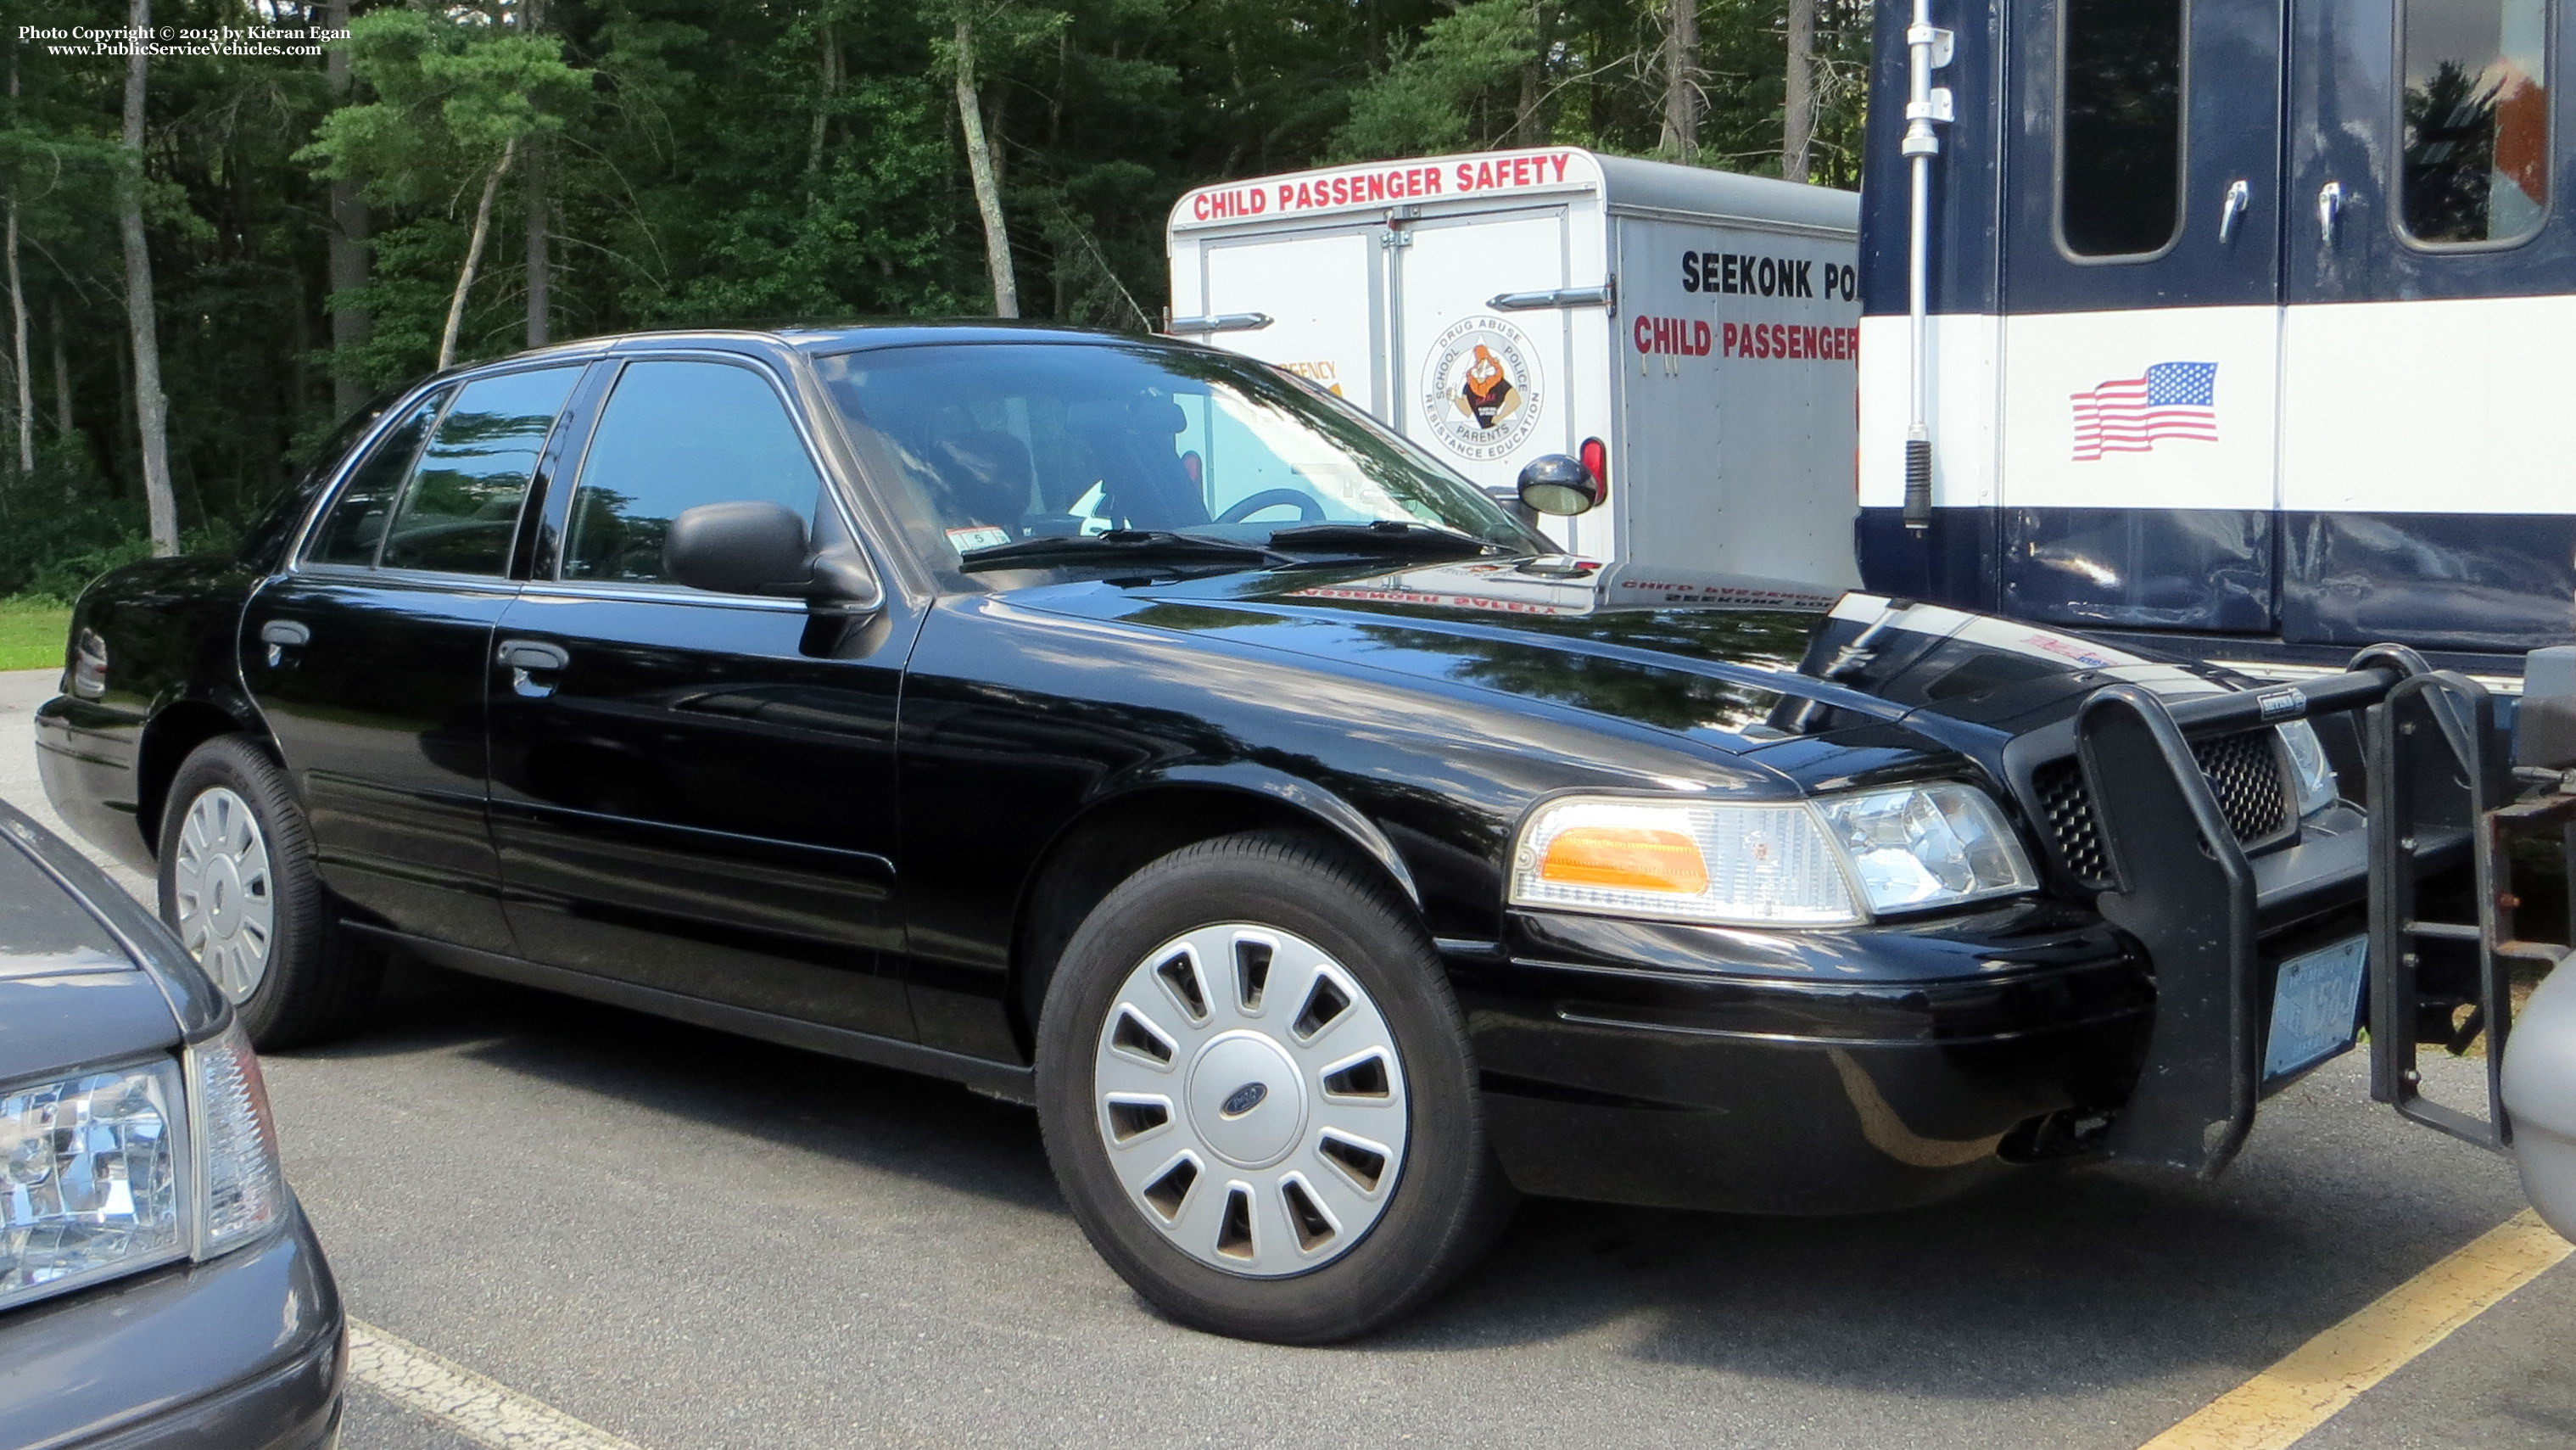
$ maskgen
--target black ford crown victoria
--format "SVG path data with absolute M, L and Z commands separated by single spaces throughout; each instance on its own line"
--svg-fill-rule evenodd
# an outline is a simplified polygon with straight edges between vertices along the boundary
M 1357 1333 L 1416 1303 L 1473 1258 L 1514 1192 L 1766 1212 L 1840 1212 L 1920 1203 L 2083 1144 L 2131 1091 L 2155 1010 L 2151 963 L 2090 907 L 2107 869 L 2072 753 L 2076 704 L 2115 680 L 2182 698 L 2232 686 L 2045 631 L 1895 600 L 1661 580 L 1647 588 L 1551 550 L 1505 508 L 1342 403 L 1231 354 L 1137 339 L 981 326 L 639 336 L 561 347 L 435 378 L 359 423 L 233 557 L 160 560 L 111 574 L 79 602 L 62 694 L 39 717 L 48 791 L 85 833 L 160 878 L 163 911 L 267 1046 L 343 1031 L 363 1012 L 383 950 L 948 1078 L 1038 1105 L 1049 1155 L 1086 1234 L 1137 1289 L 1185 1322 L 1240 1335 L 1306 1342 Z M 2297 721 L 2199 744 L 2232 830 L 2255 852 L 2353 829 L 2316 734 Z M 1530 495 L 1579 507 L 1590 481 L 1559 464 Z M 2320 914 L 2360 892 L 2311 892 Z

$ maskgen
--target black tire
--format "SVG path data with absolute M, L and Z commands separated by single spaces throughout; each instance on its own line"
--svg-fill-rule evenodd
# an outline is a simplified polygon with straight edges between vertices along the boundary
M 264 970 L 248 996 L 235 999 L 236 1013 L 256 1049 L 271 1050 L 310 1044 L 346 1034 L 362 1021 L 373 1005 L 382 976 L 382 954 L 352 942 L 339 927 L 335 906 L 315 864 L 311 833 L 283 770 L 250 736 L 228 735 L 205 742 L 183 762 L 171 783 L 157 839 L 159 915 L 183 938 L 178 877 L 182 837 L 192 808 L 212 790 L 229 790 L 246 804 L 268 852 L 272 925 Z
M 1404 1314 L 1447 1285 L 1483 1252 L 1507 1219 L 1514 1198 L 1486 1140 L 1465 1024 L 1430 940 L 1403 900 L 1384 883 L 1313 842 L 1284 834 L 1250 833 L 1203 842 L 1156 860 L 1108 894 L 1071 938 L 1047 992 L 1037 1038 L 1038 1097 L 1044 1141 L 1058 1181 L 1091 1244 L 1136 1291 L 1177 1321 L 1218 1334 L 1286 1344 L 1322 1344 L 1363 1334 Z M 1319 948 L 1366 989 L 1398 1052 L 1408 1115 L 1399 1173 L 1376 1221 L 1341 1256 L 1292 1276 L 1252 1278 L 1217 1268 L 1181 1248 L 1152 1222 L 1116 1175 L 1094 1102 L 1097 1053 L 1123 985 L 1149 954 L 1181 935 L 1221 923 L 1247 923 L 1297 935 Z

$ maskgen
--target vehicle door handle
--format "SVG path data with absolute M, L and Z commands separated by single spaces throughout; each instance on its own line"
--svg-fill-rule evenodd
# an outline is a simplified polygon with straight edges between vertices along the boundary
M 2248 180 L 2240 178 L 2233 181 L 2225 194 L 2218 231 L 2218 239 L 2222 246 L 2230 242 L 2238 223 L 2250 207 L 2250 185 Z
M 286 651 L 309 644 L 311 636 L 310 628 L 302 622 L 289 619 L 273 619 L 264 623 L 260 632 L 260 639 L 266 647 L 265 658 L 267 666 L 273 669 L 287 665 Z
M 567 668 L 570 662 L 569 652 L 559 646 L 538 641 L 520 640 L 505 640 L 498 647 L 498 660 L 512 670 L 512 687 L 515 693 L 525 698 L 542 698 L 552 694 L 558 683 L 554 678 L 538 679 L 540 673 L 550 676 Z
M 506 640 L 499 645 L 499 662 L 517 669 L 536 671 L 559 671 L 568 667 L 570 660 L 568 652 L 559 646 L 541 642 L 522 640 Z
M 2340 213 L 2345 201 L 2345 191 L 2339 181 L 2330 181 L 2320 189 L 2317 199 L 2317 211 L 2321 239 L 2326 246 L 2331 247 L 2336 243 Z

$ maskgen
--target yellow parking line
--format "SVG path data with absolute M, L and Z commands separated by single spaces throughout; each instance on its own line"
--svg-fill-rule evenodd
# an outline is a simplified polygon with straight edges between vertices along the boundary
M 493 1450 L 638 1450 L 629 1442 L 354 1317 L 348 1323 L 349 1371 L 351 1378 L 403 1406 L 435 1418 L 473 1442 Z
M 2286 1450 L 2383 1379 L 2576 1250 L 2526 1209 L 2324 1332 L 2267 1369 L 2148 1442 L 2141 1450 Z

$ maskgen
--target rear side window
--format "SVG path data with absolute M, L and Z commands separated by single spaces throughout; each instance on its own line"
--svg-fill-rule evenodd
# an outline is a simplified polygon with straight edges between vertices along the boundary
M 2405 0 L 2402 25 L 2403 127 L 2400 212 L 2407 235 L 2419 243 L 2456 245 L 2512 241 L 2536 231 L 2547 211 L 2550 156 L 2546 0 Z
M 580 371 L 576 366 L 488 377 L 468 384 L 438 425 L 390 522 L 381 557 L 382 566 L 494 577 L 505 573 L 522 503 L 549 432 Z
M 2177 237 L 2182 216 L 2184 0 L 2065 0 L 2061 42 L 2059 178 L 2059 231 L 2065 250 L 2078 257 L 2119 257 L 2160 253 Z
M 387 432 L 354 471 L 306 550 L 307 563 L 373 565 L 395 497 L 412 467 L 445 394 L 434 394 Z
M 822 481 L 782 400 L 762 376 L 741 366 L 686 361 L 638 361 L 623 369 L 593 434 L 570 510 L 562 578 L 637 583 L 667 583 L 662 547 L 671 521 L 688 508 L 713 503 L 750 500 L 778 503 L 812 521 Z

